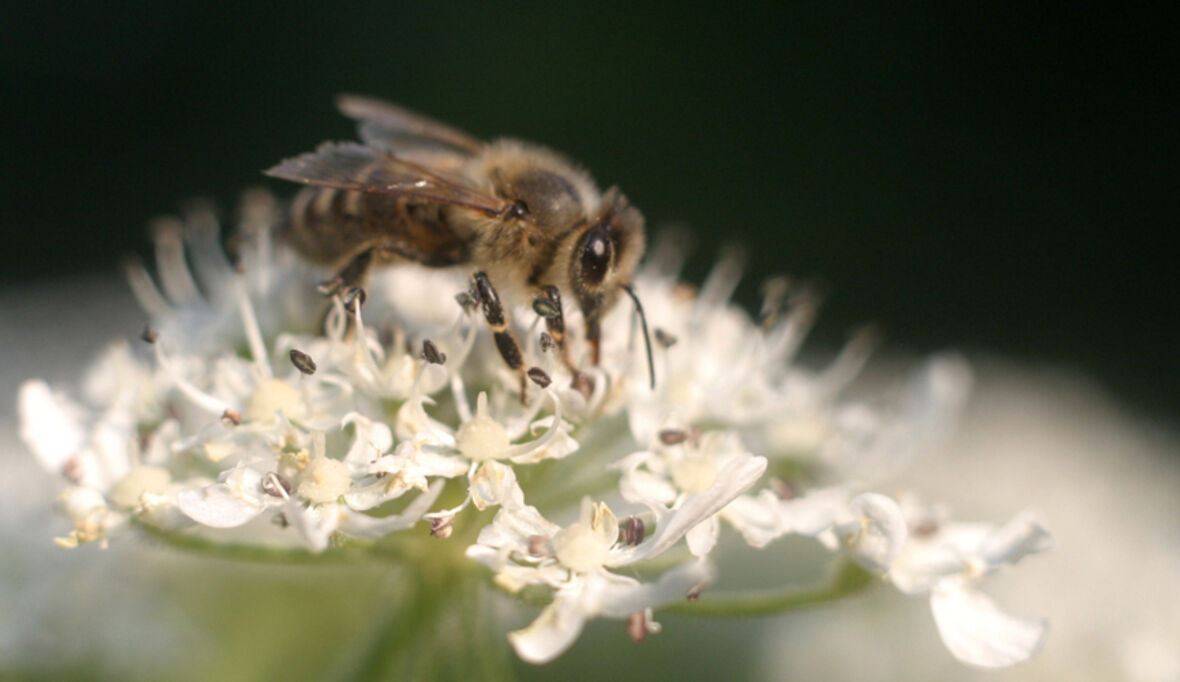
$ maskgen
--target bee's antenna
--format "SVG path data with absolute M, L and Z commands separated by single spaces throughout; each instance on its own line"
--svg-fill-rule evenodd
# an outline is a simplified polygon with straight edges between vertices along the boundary
M 634 304 L 640 320 L 643 332 L 645 344 L 648 365 L 651 389 L 655 390 L 655 383 L 654 362 L 651 342 L 645 315 L 641 302 L 630 285 L 625 284 L 621 287 L 631 298 Z

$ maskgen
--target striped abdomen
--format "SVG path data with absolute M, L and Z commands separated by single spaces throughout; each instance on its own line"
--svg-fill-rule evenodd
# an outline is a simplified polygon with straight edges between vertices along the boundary
M 293 246 L 305 257 L 314 262 L 326 264 L 338 263 L 366 249 L 374 249 L 379 259 L 388 261 L 402 258 L 430 266 L 444 266 L 464 262 L 467 258 L 467 245 L 450 227 L 441 206 L 402 195 L 363 192 L 323 187 L 308 187 L 301 191 L 291 203 L 285 231 Z

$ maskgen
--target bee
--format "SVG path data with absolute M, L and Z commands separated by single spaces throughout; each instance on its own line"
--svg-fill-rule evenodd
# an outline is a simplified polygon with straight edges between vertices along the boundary
M 471 297 L 481 308 L 504 362 L 522 375 L 522 399 L 525 375 L 521 347 L 509 329 L 501 294 L 510 302 L 532 301 L 534 310 L 546 320 L 547 332 L 577 380 L 566 343 L 561 289 L 570 294 L 582 312 L 593 364 L 599 363 L 601 318 L 625 292 L 634 302 L 642 324 L 651 381 L 654 388 L 654 371 L 644 312 L 631 284 L 645 249 L 644 219 L 616 186 L 601 192 L 588 173 L 562 156 L 541 146 L 507 138 L 485 143 L 464 132 L 398 106 L 369 98 L 345 95 L 336 100 L 341 113 L 358 121 L 361 142 L 325 143 L 312 152 L 282 161 L 264 174 L 308 185 L 292 202 L 284 230 L 295 249 L 309 261 L 336 267 L 335 287 L 359 284 L 374 265 L 411 261 L 430 267 L 469 266 L 473 269 Z

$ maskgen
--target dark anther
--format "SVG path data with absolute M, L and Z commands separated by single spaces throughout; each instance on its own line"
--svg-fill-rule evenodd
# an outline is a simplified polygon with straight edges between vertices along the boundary
M 150 344 L 154 344 L 158 338 L 158 333 L 149 326 L 145 325 L 140 335 L 141 340 Z
M 221 417 L 222 421 L 228 425 L 237 426 L 242 423 L 242 416 L 240 412 L 230 408 L 225 408 Z
M 261 483 L 262 490 L 267 494 L 274 497 L 285 498 L 289 496 L 292 490 L 290 483 L 277 473 L 273 472 L 269 472 L 263 479 Z
M 297 349 L 290 349 L 289 356 L 292 363 L 303 375 L 310 375 L 314 374 L 317 368 L 316 364 L 312 358 L 307 354 Z
M 642 543 L 646 534 L 646 528 L 643 520 L 636 516 L 630 516 L 619 522 L 619 534 L 618 541 L 625 545 L 636 546 Z
M 447 357 L 445 353 L 441 352 L 433 342 L 429 339 L 424 339 L 422 347 L 421 357 L 429 363 L 441 365 L 445 363 Z
M 364 289 L 358 286 L 352 286 L 343 294 L 343 302 L 347 311 L 351 314 L 355 315 L 359 309 L 365 302 L 367 295 Z
M 547 352 L 553 347 L 555 342 L 549 333 L 543 331 L 540 335 L 540 348 L 542 352 Z
M 444 540 L 450 537 L 453 532 L 453 516 L 447 516 L 430 518 L 430 532 L 433 537 Z
M 637 644 L 641 643 L 645 640 L 648 633 L 648 620 L 646 611 L 640 611 L 631 614 L 628 618 L 626 627 L 628 636 L 631 640 Z
M 546 388 L 550 385 L 552 381 L 549 375 L 544 370 L 539 367 L 531 367 L 527 372 L 527 376 L 542 389 Z
M 668 446 L 677 445 L 683 443 L 688 439 L 688 433 L 682 430 L 676 429 L 666 429 L 660 431 L 658 435 L 660 442 Z
M 478 302 L 474 294 L 468 290 L 455 295 L 456 302 L 466 311 L 470 311 L 476 308 L 478 304 Z
M 686 593 L 685 596 L 688 601 L 693 602 L 697 601 L 708 585 L 708 582 L 700 582 L 691 587 Z
M 657 342 L 666 349 L 675 345 L 678 341 L 677 337 L 661 328 L 656 328 L 653 334 Z
M 593 395 L 594 387 L 594 378 L 588 374 L 581 372 L 576 372 L 571 382 L 571 388 L 581 393 L 584 397 L 588 399 Z
M 281 528 L 287 528 L 290 524 L 287 518 L 284 513 L 280 512 L 272 518 L 272 522 L 277 526 Z

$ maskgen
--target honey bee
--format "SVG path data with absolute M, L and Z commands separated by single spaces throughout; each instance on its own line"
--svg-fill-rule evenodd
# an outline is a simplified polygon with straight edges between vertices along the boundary
M 593 364 L 600 362 L 600 320 L 625 291 L 634 302 L 643 326 L 652 385 L 654 378 L 646 321 L 631 283 L 645 248 L 644 219 L 615 186 L 601 193 L 587 172 L 548 148 L 507 138 L 485 143 L 464 132 L 392 104 L 357 96 L 340 96 L 336 102 L 341 113 L 358 121 L 361 143 L 324 143 L 312 152 L 288 159 L 264 172 L 268 175 L 308 185 L 292 202 L 285 231 L 296 250 L 311 261 L 337 267 L 336 286 L 361 283 L 372 265 L 408 261 L 432 267 L 467 265 L 474 269 L 471 296 L 482 308 L 500 354 L 513 370 L 524 376 L 522 351 L 508 327 L 500 291 L 509 302 L 533 301 L 533 307 L 546 321 L 547 331 L 576 377 L 564 340 L 565 328 L 560 289 L 570 293 L 582 312 Z

